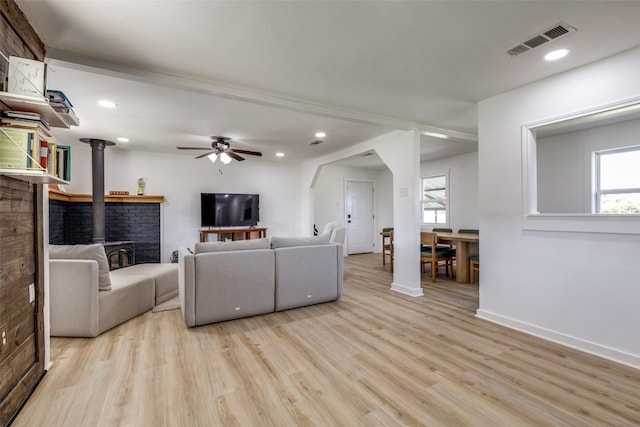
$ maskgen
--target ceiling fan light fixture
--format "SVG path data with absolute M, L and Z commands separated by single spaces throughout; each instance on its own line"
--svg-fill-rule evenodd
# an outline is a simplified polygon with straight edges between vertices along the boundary
M 230 156 L 226 153 L 225 154 L 224 152 L 220 154 L 220 160 L 221 160 L 223 164 L 229 164 L 232 160 Z
M 217 154 L 216 153 L 212 153 L 207 156 L 211 161 L 212 163 L 216 163 L 215 162 L 217 158 Z

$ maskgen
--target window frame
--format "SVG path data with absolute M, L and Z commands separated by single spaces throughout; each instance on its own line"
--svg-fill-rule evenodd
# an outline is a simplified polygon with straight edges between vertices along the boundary
M 424 227 L 449 227 L 450 209 L 450 191 L 449 184 L 450 186 L 449 171 L 444 173 L 440 173 L 422 176 L 420 180 L 421 198 L 420 197 L 421 213 L 421 225 Z M 444 202 L 445 222 L 443 223 L 424 222 L 425 203 L 434 203 L 434 200 L 438 200 L 440 199 L 425 200 L 424 196 L 425 190 L 424 185 L 426 179 L 435 178 L 439 177 L 444 177 L 445 181 L 444 191 L 445 193 Z
M 525 231 L 597 233 L 628 235 L 640 235 L 640 214 L 607 214 L 585 213 L 540 213 L 537 209 L 537 186 L 536 131 L 540 128 L 565 121 L 616 110 L 640 107 L 640 96 L 634 97 L 587 109 L 540 120 L 521 124 L 522 191 L 522 208 L 523 212 L 521 226 Z
M 624 147 L 612 149 L 601 150 L 593 152 L 594 165 L 593 166 L 593 180 L 594 184 L 593 197 L 593 212 L 597 214 L 601 214 L 601 199 L 603 195 L 620 194 L 640 194 L 640 187 L 626 188 L 619 188 L 603 190 L 601 187 L 602 176 L 601 163 L 602 156 L 632 152 L 636 152 L 640 153 L 640 145 L 636 145 L 634 146 Z

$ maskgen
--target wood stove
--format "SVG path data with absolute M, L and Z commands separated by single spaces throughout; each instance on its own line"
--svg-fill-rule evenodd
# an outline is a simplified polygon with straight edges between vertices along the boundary
M 110 270 L 114 270 L 120 268 L 135 265 L 135 241 L 119 241 L 117 242 L 104 242 L 105 251 L 107 258 Z

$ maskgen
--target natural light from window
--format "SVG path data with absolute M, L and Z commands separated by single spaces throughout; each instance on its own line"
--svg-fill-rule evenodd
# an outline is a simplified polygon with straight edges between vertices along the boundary
M 438 175 L 422 178 L 422 224 L 437 224 L 439 225 L 447 224 L 447 175 Z
M 595 187 L 594 201 L 596 213 L 611 214 L 640 214 L 640 146 L 635 146 L 620 149 L 599 151 L 595 153 Z

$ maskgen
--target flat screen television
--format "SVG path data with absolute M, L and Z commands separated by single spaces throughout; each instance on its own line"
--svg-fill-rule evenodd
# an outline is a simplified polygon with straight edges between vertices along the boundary
M 218 227 L 247 226 L 256 226 L 259 220 L 259 194 L 207 193 L 201 193 L 201 226 Z

